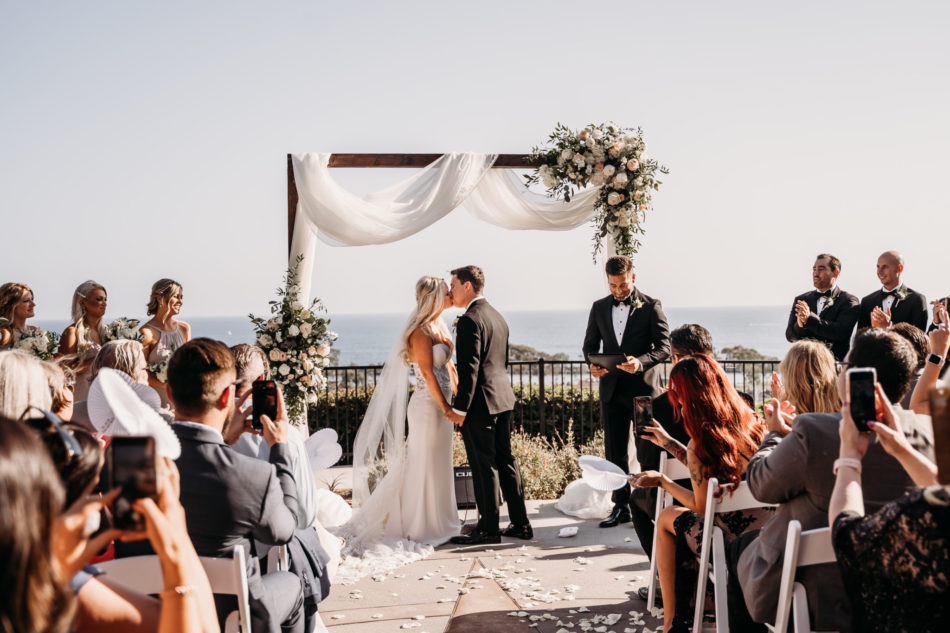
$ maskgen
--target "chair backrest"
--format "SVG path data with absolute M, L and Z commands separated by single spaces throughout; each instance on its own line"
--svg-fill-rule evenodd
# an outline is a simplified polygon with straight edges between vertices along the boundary
M 669 456 L 666 451 L 662 451 L 660 458 L 660 472 L 674 480 L 689 479 L 690 475 L 688 467 L 678 460 Z
M 674 480 L 691 478 L 687 467 L 676 459 L 669 456 L 666 451 L 662 451 L 660 455 L 659 472 Z M 648 585 L 648 597 L 647 602 L 648 608 L 651 612 L 655 605 L 657 582 L 657 562 L 656 558 L 657 542 L 657 531 L 655 530 L 651 546 L 650 567 L 650 581 Z M 662 488 L 658 486 L 655 510 L 654 523 L 658 523 L 660 515 L 663 509 L 671 505 L 674 500 L 671 494 L 667 492 Z
M 795 581 L 796 568 L 834 562 L 836 559 L 831 540 L 831 528 L 814 529 L 803 532 L 799 521 L 793 520 L 788 523 L 787 534 L 776 617 L 773 631 L 784 633 L 787 628 L 794 601 L 795 611 L 794 631 L 811 631 L 808 615 L 807 604 L 799 604 L 804 597 L 804 587 Z

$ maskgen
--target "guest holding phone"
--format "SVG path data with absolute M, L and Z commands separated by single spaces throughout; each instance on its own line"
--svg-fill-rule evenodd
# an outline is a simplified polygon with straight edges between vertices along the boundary
M 835 463 L 835 484 L 829 505 L 828 521 L 832 528 L 832 539 L 845 588 L 852 603 L 853 630 L 874 632 L 909 631 L 947 631 L 950 627 L 950 405 L 950 388 L 932 391 L 931 407 L 936 434 L 934 450 L 938 466 L 910 445 L 903 431 L 901 420 L 880 385 L 875 384 L 877 419 L 867 422 L 870 432 L 861 433 L 847 403 L 841 409 L 839 458 Z M 882 507 L 875 513 L 865 516 L 862 482 L 863 460 L 875 438 L 888 454 L 897 459 L 904 470 L 912 478 L 917 489 Z

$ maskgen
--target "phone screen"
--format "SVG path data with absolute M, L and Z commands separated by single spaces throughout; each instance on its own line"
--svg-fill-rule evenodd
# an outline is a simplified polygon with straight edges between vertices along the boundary
M 876 420 L 877 416 L 875 404 L 875 395 L 874 386 L 876 379 L 876 372 L 869 368 L 857 368 L 848 370 L 849 393 L 850 401 L 849 406 L 851 415 L 857 428 L 862 432 L 869 432 L 867 422 Z
M 637 437 L 642 436 L 644 428 L 652 425 L 653 414 L 652 405 L 652 398 L 648 396 L 643 396 L 634 398 L 634 415 L 635 433 Z
M 121 487 L 122 491 L 115 501 L 113 507 L 113 518 L 115 527 L 127 531 L 141 531 L 145 529 L 144 517 L 132 508 L 132 502 L 139 498 L 150 497 L 157 501 L 157 482 L 154 439 L 150 437 L 135 437 L 117 436 L 112 438 L 110 445 L 110 488 Z
M 930 395 L 930 408 L 934 437 L 934 452 L 938 471 L 937 476 L 939 484 L 946 485 L 950 482 L 950 386 L 931 388 Z
M 272 380 L 255 380 L 252 385 L 252 427 L 260 432 L 263 428 L 260 418 L 261 415 L 267 415 L 272 421 L 276 419 L 277 415 L 277 392 L 276 383 Z

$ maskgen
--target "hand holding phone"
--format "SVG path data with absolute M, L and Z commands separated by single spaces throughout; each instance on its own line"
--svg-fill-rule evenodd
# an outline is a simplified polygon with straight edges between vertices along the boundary
M 652 425 L 653 419 L 652 398 L 648 396 L 634 397 L 634 423 L 635 435 L 639 438 L 643 436 L 644 429 Z
M 876 370 L 872 368 L 852 368 L 847 371 L 846 376 L 848 387 L 850 413 L 855 425 L 860 432 L 865 433 L 871 431 L 866 422 L 877 420 L 877 413 L 875 403 Z
M 121 530 L 138 532 L 145 529 L 144 517 L 133 508 L 133 503 L 138 499 L 147 497 L 158 501 L 155 442 L 154 438 L 145 436 L 114 436 L 109 445 L 109 489 L 120 487 L 121 491 L 113 503 L 113 522 L 115 527 Z
M 252 428 L 257 431 L 263 431 L 263 426 L 260 419 L 261 415 L 265 415 L 272 421 L 276 420 L 277 416 L 277 401 L 278 395 L 275 381 L 271 380 L 255 380 L 252 384 Z

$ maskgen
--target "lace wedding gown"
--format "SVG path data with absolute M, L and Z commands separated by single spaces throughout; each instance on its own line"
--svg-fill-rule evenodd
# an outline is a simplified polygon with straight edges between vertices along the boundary
M 337 583 L 349 584 L 365 576 L 385 574 L 403 565 L 430 555 L 434 546 L 445 542 L 459 533 L 460 525 L 455 498 L 452 462 L 452 425 L 446 418 L 417 366 L 413 364 L 417 375 L 416 386 L 407 406 L 408 434 L 403 457 L 392 464 L 363 505 L 355 510 L 353 519 L 337 532 L 348 541 L 337 577 Z M 433 370 L 441 390 L 448 400 L 451 396 L 451 380 L 447 364 L 450 360 L 448 346 L 440 343 L 433 346 Z

